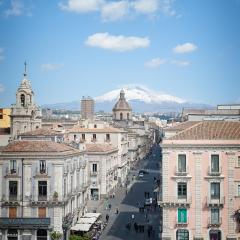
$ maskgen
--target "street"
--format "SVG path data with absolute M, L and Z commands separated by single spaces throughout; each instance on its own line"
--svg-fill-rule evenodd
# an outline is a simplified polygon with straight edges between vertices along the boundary
M 133 179 L 133 175 L 137 176 L 140 169 L 144 169 L 148 171 L 148 174 L 144 174 L 144 177 L 141 179 L 137 179 L 132 181 L 127 189 L 127 194 L 125 187 L 118 188 L 115 193 L 115 198 L 107 200 L 112 205 L 111 210 L 103 209 L 102 214 L 104 222 L 106 214 L 109 214 L 109 219 L 108 224 L 106 228 L 100 238 L 101 240 L 134 239 L 160 239 L 160 222 L 161 220 L 160 211 L 158 207 L 155 210 L 152 206 L 151 210 L 147 211 L 146 207 L 144 212 L 139 212 L 139 206 L 144 206 L 145 198 L 145 192 L 149 192 L 151 198 L 155 198 L 158 194 L 153 192 L 156 188 L 156 184 L 154 182 L 154 178 L 159 179 L 160 167 L 161 151 L 159 146 L 154 146 L 151 153 L 147 159 L 138 164 L 137 168 L 131 172 L 128 178 L 132 180 Z M 144 226 L 144 232 L 137 232 L 133 225 L 135 221 L 139 225 Z M 131 227 L 129 230 L 126 226 L 127 224 L 130 225 L 131 223 Z M 149 235 L 149 225 L 152 230 Z M 120 213 L 116 214 L 116 209 L 118 209 Z

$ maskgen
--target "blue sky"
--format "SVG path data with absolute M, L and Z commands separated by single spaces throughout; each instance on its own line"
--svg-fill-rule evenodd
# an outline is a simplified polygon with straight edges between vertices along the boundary
M 98 96 L 123 85 L 130 84 L 140 84 L 154 90 L 173 95 L 194 102 L 213 104 L 240 102 L 240 0 L 201 0 L 197 1 L 185 0 L 53 0 L 49 1 L 35 0 L 0 0 L 0 106 L 8 106 L 15 102 L 15 92 L 22 79 L 25 59 L 28 64 L 28 75 L 34 90 L 37 104 L 64 102 L 80 99 L 83 95 Z

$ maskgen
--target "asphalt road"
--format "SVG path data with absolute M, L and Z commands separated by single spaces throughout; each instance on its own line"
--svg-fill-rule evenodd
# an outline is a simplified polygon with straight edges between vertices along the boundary
M 153 192 L 155 188 L 154 177 L 159 178 L 159 176 L 161 165 L 161 150 L 159 146 L 155 146 L 152 151 L 151 155 L 145 160 L 141 164 L 136 170 L 131 172 L 129 179 L 131 179 L 133 174 L 137 174 L 139 169 L 147 169 L 149 173 L 144 175 L 143 179 L 138 179 L 133 182 L 131 187 L 126 195 L 126 188 L 122 188 L 117 191 L 114 199 L 111 200 L 112 208 L 108 213 L 110 217 L 109 222 L 107 227 L 104 231 L 100 238 L 102 240 L 112 240 L 125 239 L 127 240 L 136 239 L 140 240 L 145 239 L 160 239 L 160 232 L 161 212 L 159 208 L 157 207 L 156 211 L 153 210 L 147 213 L 147 219 L 146 216 L 146 212 L 142 213 L 139 212 L 138 204 L 143 205 L 145 201 L 144 192 L 150 192 L 150 197 L 154 197 L 155 192 Z M 137 223 L 145 226 L 145 230 L 143 234 L 135 231 L 133 226 L 133 222 L 137 222 Z M 150 224 L 153 228 L 154 232 L 149 238 L 148 236 L 147 229 Z M 132 226 L 130 230 L 126 229 L 126 224 L 131 222 Z M 119 209 L 119 213 L 115 214 L 116 207 Z M 132 215 L 134 215 L 134 220 L 132 220 Z

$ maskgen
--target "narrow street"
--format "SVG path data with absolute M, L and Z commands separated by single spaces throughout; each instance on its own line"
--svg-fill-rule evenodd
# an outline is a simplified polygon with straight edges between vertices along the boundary
M 126 187 L 118 188 L 115 194 L 115 198 L 107 201 L 112 205 L 111 210 L 102 209 L 103 222 L 107 213 L 109 215 L 109 219 L 108 224 L 106 228 L 100 238 L 102 240 L 133 239 L 160 239 L 159 235 L 160 231 L 160 223 L 161 219 L 160 212 L 159 208 L 157 206 L 156 211 L 153 207 L 148 212 L 146 208 L 144 212 L 139 212 L 139 205 L 144 207 L 145 197 L 145 191 L 150 193 L 150 198 L 155 198 L 157 193 L 154 193 L 154 189 L 156 189 L 156 185 L 154 182 L 154 178 L 159 179 L 160 167 L 161 151 L 159 146 L 154 146 L 152 152 L 147 159 L 138 164 L 136 170 L 131 172 L 128 178 L 132 180 L 134 175 L 137 177 L 139 169 L 144 169 L 148 171 L 148 174 L 144 174 L 144 176 L 141 180 L 137 178 L 131 182 L 126 195 Z M 136 232 L 133 225 L 134 221 L 135 222 L 140 225 L 144 225 L 144 232 Z M 152 226 L 152 231 L 149 238 L 147 229 L 148 230 L 149 226 Z M 131 223 L 131 228 L 130 230 L 125 226 L 129 223 Z M 117 207 L 120 213 L 116 214 L 116 209 Z M 132 219 L 132 215 L 134 215 L 134 219 Z

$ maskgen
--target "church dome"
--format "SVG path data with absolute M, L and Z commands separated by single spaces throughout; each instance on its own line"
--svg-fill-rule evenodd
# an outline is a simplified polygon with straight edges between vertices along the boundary
M 132 110 L 129 104 L 126 100 L 125 98 L 125 94 L 124 90 L 121 90 L 120 94 L 120 98 L 119 99 L 116 103 L 113 108 L 113 111 L 126 110 L 130 111 Z

